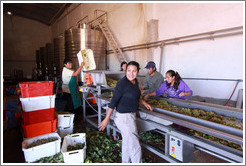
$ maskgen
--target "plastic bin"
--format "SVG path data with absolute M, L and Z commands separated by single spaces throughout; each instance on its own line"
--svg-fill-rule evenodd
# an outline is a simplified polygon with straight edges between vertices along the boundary
M 63 114 L 58 112 L 56 112 L 57 117 L 58 119 L 58 123 L 57 127 L 59 128 L 63 128 L 73 126 L 74 116 L 74 114 L 70 113 Z
M 34 111 L 26 112 L 22 111 L 23 123 L 25 125 L 37 123 L 48 121 L 49 121 L 53 120 L 55 116 L 54 117 L 55 108 L 48 108 L 50 109 L 46 109 Z
M 27 98 L 20 98 L 21 103 L 23 111 L 27 112 L 31 111 L 35 111 L 40 110 L 54 108 L 55 106 L 55 99 L 56 95 L 52 95 L 48 96 L 33 97 Z
M 79 134 L 74 134 L 65 136 L 63 142 L 62 146 L 61 151 L 63 155 L 64 163 L 84 163 L 84 159 L 86 158 L 86 134 L 84 133 L 77 133 Z M 83 149 L 75 150 L 67 152 L 67 146 L 70 145 L 74 145 L 78 143 L 85 143 L 85 145 Z
M 19 86 L 21 90 L 21 94 L 22 98 L 33 97 L 44 96 L 53 95 L 54 87 L 54 81 L 35 81 L 31 82 L 23 82 L 19 83 Z
M 96 65 L 93 52 L 91 49 L 86 49 L 79 51 L 77 54 L 78 61 L 79 63 L 79 67 L 82 61 L 83 63 L 84 61 L 85 66 L 84 64 L 83 71 L 95 70 L 96 69 Z
M 54 119 L 54 120 L 42 122 L 41 123 L 37 123 L 26 125 L 22 124 L 22 128 L 24 133 L 24 137 L 29 138 L 34 137 L 45 134 L 51 133 L 56 131 L 57 122 L 57 118 Z
M 59 127 L 58 129 L 58 133 L 61 138 L 65 138 L 63 137 L 67 136 L 67 134 L 72 134 L 73 132 L 73 125 L 69 127 Z
M 61 140 L 61 139 L 57 133 L 49 133 L 51 134 L 47 134 L 31 138 L 25 139 L 23 140 L 22 145 L 22 149 L 24 153 L 25 161 L 28 162 L 33 162 L 38 160 L 41 158 L 45 157 L 52 156 L 60 152 Z M 58 140 L 54 141 L 44 144 L 29 148 L 26 148 L 27 146 L 28 145 L 35 141 L 39 139 L 45 139 L 50 137 L 54 137 L 58 138 Z

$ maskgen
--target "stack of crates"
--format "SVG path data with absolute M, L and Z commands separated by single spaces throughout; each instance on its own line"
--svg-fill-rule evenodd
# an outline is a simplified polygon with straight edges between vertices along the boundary
M 21 95 L 20 99 L 22 108 L 22 115 L 23 119 L 22 124 L 22 129 L 24 137 L 27 138 L 35 137 L 41 135 L 51 133 L 56 131 L 57 119 L 55 116 L 55 95 L 53 94 L 54 86 L 54 82 L 52 81 L 34 81 L 32 82 L 23 82 L 19 83 L 19 86 L 21 91 Z

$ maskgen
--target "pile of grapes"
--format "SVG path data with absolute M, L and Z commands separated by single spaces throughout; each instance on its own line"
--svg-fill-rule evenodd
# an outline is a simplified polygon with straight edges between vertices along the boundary
M 241 146 L 230 141 L 224 140 L 210 135 L 206 134 L 203 133 L 192 129 L 189 129 L 189 133 L 190 133 L 196 136 L 201 137 L 202 137 L 211 141 L 212 141 L 222 144 L 226 146 L 228 146 L 232 148 L 236 149 L 240 151 L 242 151 L 242 147 Z
M 108 77 L 106 77 L 107 85 L 110 87 L 115 87 L 118 81 Z
M 33 142 L 27 146 L 26 145 L 26 149 L 37 146 L 51 142 L 58 140 L 58 138 L 56 137 L 48 137 L 50 138 L 43 139 L 39 139 Z
M 86 143 L 79 143 L 72 145 L 68 145 L 67 148 L 67 152 L 75 150 L 79 150 L 84 148 L 85 144 Z
M 201 109 L 200 109 L 180 108 L 174 105 L 169 104 L 168 102 L 164 100 L 150 99 L 146 101 L 153 107 L 162 109 L 178 113 L 194 117 L 205 120 L 210 121 L 224 125 L 243 130 L 243 125 L 242 121 L 236 121 L 236 118 L 234 117 L 224 117 L 221 115 L 219 115 L 212 111 L 205 111 Z

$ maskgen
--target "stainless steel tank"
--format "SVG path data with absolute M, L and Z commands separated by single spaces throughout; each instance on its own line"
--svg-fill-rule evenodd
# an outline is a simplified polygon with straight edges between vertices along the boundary
M 43 60 L 40 53 L 40 50 L 36 50 L 36 77 L 38 80 L 42 80 L 42 72 Z
M 41 74 L 43 79 L 46 73 L 47 59 L 45 47 L 40 47 L 39 53 L 40 55 L 40 60 L 41 58 L 40 62 L 41 60 L 40 66 L 42 73 Z
M 52 43 L 46 43 L 46 48 L 45 46 L 46 50 L 46 56 L 47 62 L 48 72 L 48 76 L 50 77 L 54 77 L 54 47 Z
M 56 76 L 61 77 L 62 73 L 63 65 L 64 67 L 63 62 L 65 58 L 65 38 L 64 36 L 60 36 L 56 38 L 55 37 L 53 41 L 54 47 L 54 63 L 56 70 L 55 76 L 56 75 L 58 75 Z
M 77 69 L 79 65 L 78 64 L 77 54 L 80 50 L 85 49 L 89 49 L 93 50 L 93 52 L 96 64 L 96 70 L 106 70 L 106 45 L 107 47 L 106 39 L 101 31 L 84 27 L 82 28 L 78 28 L 70 29 L 65 31 L 65 56 L 72 59 L 74 69 Z M 81 78 L 79 75 L 79 80 L 81 80 Z
M 36 67 L 37 69 L 41 69 L 41 63 L 40 65 L 41 61 L 40 54 L 39 52 L 41 51 L 37 50 L 36 51 Z

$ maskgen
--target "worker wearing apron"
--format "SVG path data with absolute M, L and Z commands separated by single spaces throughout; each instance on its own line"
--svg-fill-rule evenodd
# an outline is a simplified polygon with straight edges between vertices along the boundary
M 116 106 L 116 109 L 114 117 L 114 121 L 117 127 L 120 131 L 122 136 L 122 163 L 142 163 L 142 154 L 136 122 L 136 112 L 139 106 L 139 102 L 145 106 L 148 110 L 153 111 L 150 105 L 140 98 L 141 94 L 136 77 L 137 77 L 139 70 L 139 65 L 136 61 L 132 61 L 127 64 L 126 74 L 117 84 L 114 90 L 113 96 L 106 115 L 105 119 L 98 125 L 99 131 L 103 131 L 106 127 L 110 119 L 111 114 Z
M 64 58 L 64 67 L 62 73 L 62 82 L 63 80 L 62 88 L 63 94 L 67 102 L 65 109 L 66 110 L 74 113 L 75 112 L 73 111 L 81 106 L 81 98 L 78 89 L 76 81 L 76 76 L 78 76 L 82 69 L 84 65 L 83 61 L 80 66 L 76 71 L 72 70 L 72 64 L 73 66 L 71 59 L 66 58 L 65 60 Z

